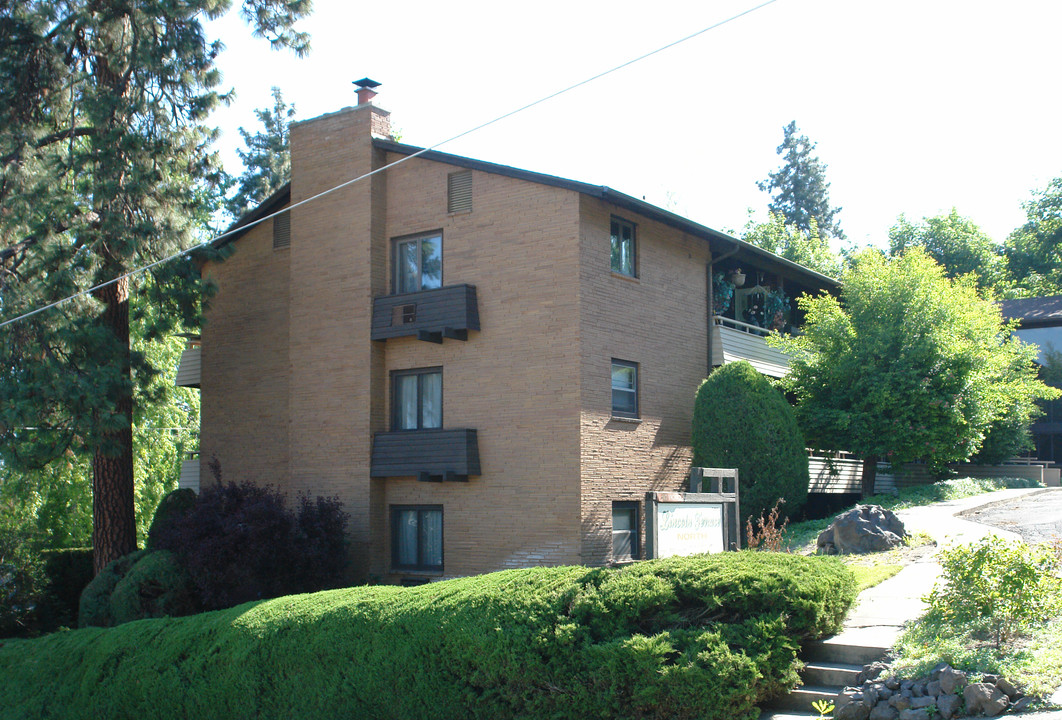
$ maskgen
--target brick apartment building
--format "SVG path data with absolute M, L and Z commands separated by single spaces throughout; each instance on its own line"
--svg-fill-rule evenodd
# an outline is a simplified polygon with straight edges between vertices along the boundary
M 242 226 L 397 160 L 407 161 L 222 240 L 235 246 L 232 256 L 201 271 L 219 287 L 207 310 L 201 341 L 182 362 L 183 382 L 202 388 L 201 467 L 192 468 L 207 482 L 215 458 L 225 481 L 254 480 L 288 493 L 337 496 L 346 504 L 357 576 L 411 582 L 541 564 L 605 564 L 643 555 L 645 492 L 687 490 L 693 396 L 710 367 L 745 356 L 770 375 L 784 372 L 786 359 L 741 321 L 768 286 L 790 295 L 836 289 L 834 281 L 747 244 L 610 189 L 435 152 L 424 153 L 391 140 L 389 114 L 372 104 L 370 88 L 362 88 L 359 105 L 291 126 L 292 181 L 237 224 Z M 733 277 L 740 267 L 748 279 L 722 318 L 711 318 L 714 278 Z

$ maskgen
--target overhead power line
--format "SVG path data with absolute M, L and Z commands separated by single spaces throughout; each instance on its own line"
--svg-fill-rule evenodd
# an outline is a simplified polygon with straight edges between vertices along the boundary
M 382 167 L 351 179 L 254 221 L 219 234 L 195 246 L 135 269 L 109 280 L 0 323 L 1 328 L 62 305 L 84 295 L 92 293 L 120 281 L 134 276 L 202 249 L 228 236 L 245 231 L 292 209 L 312 202 L 448 144 L 593 82 L 682 44 L 757 11 L 779 0 L 767 0 L 761 3 L 676 40 L 668 43 L 519 107 L 411 154 Z

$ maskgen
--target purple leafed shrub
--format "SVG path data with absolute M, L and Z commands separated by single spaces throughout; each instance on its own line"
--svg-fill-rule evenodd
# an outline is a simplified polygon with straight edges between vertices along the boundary
M 173 552 L 188 571 L 206 609 L 219 609 L 249 601 L 340 586 L 347 559 L 345 529 L 348 517 L 338 499 L 318 497 L 315 502 L 302 495 L 297 513 L 286 507 L 284 495 L 274 489 L 245 482 L 212 485 L 201 492 L 193 507 L 168 519 L 162 527 L 157 528 L 155 547 Z

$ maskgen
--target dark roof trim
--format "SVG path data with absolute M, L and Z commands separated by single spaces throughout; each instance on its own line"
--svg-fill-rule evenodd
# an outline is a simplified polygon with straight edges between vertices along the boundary
M 1052 296 L 1001 300 L 1001 312 L 1005 319 L 1018 319 L 1022 328 L 1062 326 L 1062 295 Z
M 250 224 L 273 213 L 290 203 L 290 181 L 286 182 L 271 195 L 254 208 L 246 212 L 227 229 L 224 236 L 214 241 L 213 245 L 220 248 L 236 240 L 244 235 Z
M 422 148 L 374 138 L 374 146 L 385 151 L 408 155 L 420 152 L 419 157 L 429 160 L 573 191 L 599 199 L 708 241 L 719 255 L 738 247 L 737 258 L 757 263 L 787 276 L 800 278 L 813 285 L 835 289 L 840 287 L 839 281 L 781 257 L 775 254 L 721 232 L 694 222 L 644 201 L 604 186 L 593 185 L 572 180 L 431 150 L 422 153 Z
M 816 287 L 838 290 L 841 286 L 839 281 L 724 233 L 694 222 L 644 201 L 614 190 L 606 186 L 593 185 L 559 177 L 430 150 L 378 138 L 373 138 L 373 146 L 384 151 L 405 155 L 417 154 L 424 159 L 572 191 L 601 200 L 707 241 L 717 255 L 728 254 L 735 249 L 734 257 L 740 261 L 752 262 L 767 269 Z M 290 181 L 254 209 L 246 213 L 229 228 L 228 232 L 237 231 L 290 203 Z M 243 236 L 244 232 L 234 232 L 213 243 L 219 248 Z

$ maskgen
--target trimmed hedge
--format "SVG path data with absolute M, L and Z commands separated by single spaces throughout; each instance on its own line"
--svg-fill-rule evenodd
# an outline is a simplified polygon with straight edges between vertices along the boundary
M 193 614 L 201 609 L 195 594 L 195 590 L 187 571 L 182 568 L 173 554 L 167 551 L 140 550 L 111 562 L 91 581 L 82 594 L 79 609 L 79 626 L 84 627 L 94 626 L 109 627 L 140 619 Z
M 741 527 L 744 531 L 747 518 L 757 519 L 772 508 L 779 498 L 785 499 L 779 513 L 787 517 L 797 515 L 807 500 L 809 481 L 808 458 L 803 436 L 793 410 L 780 390 L 745 360 L 718 367 L 700 386 L 696 396 L 692 425 L 693 466 L 701 467 L 739 468 Z
M 407 588 L 384 586 L 353 588 L 280 598 L 190 617 L 143 621 L 103 631 L 95 628 L 0 644 L 0 718 L 316 718 L 573 718 L 717 718 L 753 720 L 756 704 L 794 683 L 798 642 L 836 632 L 855 595 L 854 577 L 835 559 L 746 552 L 650 561 L 618 569 L 571 567 L 516 570 Z

